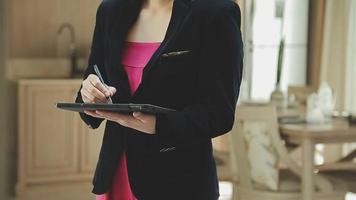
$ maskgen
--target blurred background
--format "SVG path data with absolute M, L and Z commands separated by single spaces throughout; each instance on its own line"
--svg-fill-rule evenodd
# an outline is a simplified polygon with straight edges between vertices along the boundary
M 230 134 L 214 139 L 214 149 L 221 186 L 221 199 L 305 199 L 356 199 L 356 166 L 355 162 L 356 150 L 356 130 L 355 125 L 356 108 L 356 0 L 236 0 L 242 11 L 242 28 L 245 48 L 244 73 L 239 102 L 236 124 Z M 91 130 L 84 125 L 76 114 L 56 110 L 54 104 L 60 101 L 72 101 L 81 83 L 81 74 L 87 63 L 95 20 L 96 9 L 101 0 L 0 0 L 0 200 L 31 199 L 41 200 L 68 199 L 93 199 L 91 192 L 91 181 L 97 160 L 103 129 Z M 240 127 L 244 118 L 254 121 L 248 124 L 250 128 Z M 288 168 L 292 173 L 286 175 L 281 172 Z M 247 167 L 240 163 L 248 163 Z M 276 123 L 269 127 L 270 122 Z

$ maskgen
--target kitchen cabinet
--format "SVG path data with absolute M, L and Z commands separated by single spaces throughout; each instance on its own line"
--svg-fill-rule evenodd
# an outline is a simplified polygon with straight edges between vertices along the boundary
M 103 134 L 104 123 L 97 129 L 93 130 L 88 127 L 81 120 L 78 113 L 68 111 L 60 110 L 55 107 L 55 103 L 60 102 L 73 102 L 82 80 L 62 79 L 64 80 L 19 80 L 18 95 L 18 179 L 16 190 L 17 199 L 55 200 L 60 199 L 73 200 L 93 198 L 91 192 L 91 182 L 98 156 Z

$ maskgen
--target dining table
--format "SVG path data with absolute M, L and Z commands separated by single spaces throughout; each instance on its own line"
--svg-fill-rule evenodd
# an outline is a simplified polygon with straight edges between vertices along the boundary
M 339 117 L 336 118 L 332 117 L 326 122 L 318 124 L 312 124 L 304 122 L 300 120 L 295 123 L 292 122 L 288 123 L 280 123 L 279 126 L 282 137 L 289 143 L 300 146 L 302 150 L 301 165 L 302 175 L 301 179 L 302 185 L 301 184 L 302 198 L 304 200 L 313 200 L 315 189 L 315 182 L 316 180 L 315 175 L 318 169 L 314 162 L 315 158 L 315 146 L 318 144 L 326 144 L 337 143 L 339 144 L 356 142 L 356 126 L 350 125 L 347 118 Z M 293 115 L 305 116 L 304 111 L 283 111 L 279 112 L 279 117 L 282 118 L 290 117 Z M 335 163 L 333 167 L 348 168 L 352 168 L 356 170 L 355 163 L 348 163 Z

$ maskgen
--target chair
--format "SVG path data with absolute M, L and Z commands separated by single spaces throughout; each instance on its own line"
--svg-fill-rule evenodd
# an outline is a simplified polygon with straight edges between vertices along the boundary
M 237 173 L 232 170 L 231 167 L 231 157 L 229 139 L 229 134 L 224 135 L 213 139 L 213 146 L 214 152 L 213 150 L 214 157 L 216 164 L 218 177 L 219 181 L 230 182 L 233 186 L 232 194 L 234 198 L 234 196 L 236 196 Z
M 317 91 L 313 88 L 309 86 L 300 86 L 290 85 L 292 86 L 288 86 L 288 99 L 290 99 L 293 94 L 294 96 L 296 101 L 305 106 L 306 105 L 308 96 L 314 92 L 316 92 Z
M 262 199 L 267 200 L 300 200 L 302 195 L 300 190 L 301 182 L 301 169 L 291 158 L 279 134 L 278 127 L 277 117 L 275 108 L 271 105 L 238 105 L 236 112 L 235 123 L 230 135 L 230 141 L 232 160 L 231 162 L 233 171 L 237 171 L 238 177 L 238 181 L 236 185 L 237 195 L 233 198 L 240 200 L 258 200 Z M 327 178 L 319 174 L 315 174 L 315 186 L 316 190 L 315 195 L 315 199 L 332 200 L 344 200 L 347 190 L 341 181 L 333 178 Z M 261 173 L 256 175 L 256 172 L 259 166 L 255 163 L 265 165 L 257 160 L 259 158 L 268 158 L 267 166 L 260 169 L 275 167 L 276 173 L 268 173 L 268 175 L 275 174 L 273 178 L 263 177 Z M 265 146 L 269 153 L 258 152 L 257 156 L 253 157 L 253 149 L 257 150 L 261 148 Z M 255 135 L 260 129 L 257 127 L 265 127 L 263 135 Z M 262 141 L 262 147 L 256 147 L 258 140 Z M 280 167 L 282 163 L 286 169 Z M 262 177 L 262 180 L 258 181 L 257 179 Z
M 328 176 L 336 177 L 339 179 L 344 180 L 347 185 L 350 192 L 356 193 L 356 163 L 352 161 L 355 159 L 356 155 L 356 150 L 352 151 L 348 155 L 341 159 L 333 163 L 326 163 L 315 167 L 319 170 L 318 171 Z

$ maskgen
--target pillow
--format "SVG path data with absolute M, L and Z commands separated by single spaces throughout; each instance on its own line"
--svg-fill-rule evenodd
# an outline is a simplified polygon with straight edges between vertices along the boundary
M 271 142 L 270 136 L 268 133 L 267 124 L 264 122 L 255 121 L 257 122 L 244 122 L 243 125 L 244 136 L 246 143 L 247 157 L 249 162 L 252 181 L 258 185 L 263 185 L 269 189 L 274 191 L 278 190 L 278 185 L 279 175 L 277 166 L 278 164 L 278 158 L 274 148 Z

